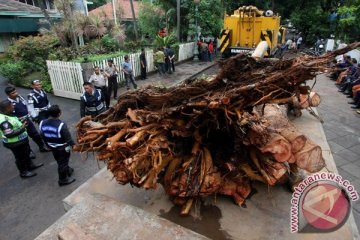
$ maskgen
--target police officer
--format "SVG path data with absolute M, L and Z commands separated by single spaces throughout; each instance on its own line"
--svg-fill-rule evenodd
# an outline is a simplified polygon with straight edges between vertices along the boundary
M 14 155 L 16 160 L 15 162 L 18 169 L 20 173 L 20 178 L 28 178 L 36 176 L 37 174 L 31 171 L 44 165 L 42 164 L 34 164 L 30 158 L 30 148 L 28 139 L 28 135 L 26 130 L 27 121 L 21 122 L 17 117 L 13 116 L 14 107 L 9 100 L 5 100 L 0 103 L 0 135 L 1 135 L 4 147 L 10 149 Z
M 85 92 L 80 98 L 80 113 L 81 117 L 87 116 L 91 116 L 94 117 L 103 112 L 106 110 L 104 102 L 105 102 L 105 99 L 103 94 L 101 90 L 99 89 L 95 89 L 91 83 L 86 81 L 83 85 Z
M 106 105 L 107 110 L 108 109 L 110 105 L 110 96 L 108 95 L 107 78 L 104 72 L 104 70 L 99 68 L 100 67 L 95 66 L 93 75 L 90 77 L 88 82 L 92 83 L 95 88 L 101 90 L 102 94 L 104 97 Z
M 35 122 L 39 123 L 43 120 L 48 118 L 48 114 L 47 110 L 51 105 L 49 101 L 46 93 L 42 88 L 41 82 L 38 80 L 33 80 L 32 82 L 32 86 L 33 90 L 28 94 L 28 103 L 29 109 L 28 107 L 31 116 L 34 120 Z
M 74 169 L 68 166 L 70 155 L 71 147 L 75 144 L 71 137 L 71 135 L 65 123 L 59 119 L 61 111 L 58 105 L 52 105 L 48 110 L 49 118 L 44 120 L 40 122 L 39 126 L 40 132 L 46 144 L 49 146 L 58 165 L 58 174 L 59 178 L 58 182 L 59 186 L 62 186 L 70 184 L 76 180 L 71 177 L 74 171 Z
M 26 100 L 21 96 L 18 93 L 14 87 L 9 86 L 5 88 L 5 92 L 8 96 L 8 100 L 11 102 L 14 107 L 14 113 L 13 111 L 14 116 L 18 117 L 21 121 L 26 121 L 27 125 L 26 129 L 28 134 L 39 147 L 40 152 L 48 152 L 50 151 L 45 145 L 33 122 L 31 121 Z
M 105 69 L 104 73 L 108 80 L 108 96 L 110 99 L 111 95 L 112 90 L 114 93 L 114 99 L 117 99 L 117 95 L 118 87 L 117 78 L 119 70 L 115 64 L 114 64 L 112 59 L 109 59 L 108 62 L 108 66 L 105 67 Z

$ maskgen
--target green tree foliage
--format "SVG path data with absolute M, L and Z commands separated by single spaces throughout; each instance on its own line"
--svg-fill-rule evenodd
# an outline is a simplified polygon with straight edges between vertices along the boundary
M 198 24 L 201 35 L 206 36 L 217 36 L 220 32 L 223 26 L 223 20 L 222 18 L 223 14 L 223 10 L 221 7 L 221 0 L 209 0 L 207 1 L 201 1 L 198 6 L 198 10 L 197 19 Z M 187 32 L 182 31 L 182 34 L 190 35 L 191 36 L 195 36 L 196 31 L 195 24 L 195 16 L 196 18 L 195 9 L 195 5 L 193 1 L 187 1 L 182 2 L 182 14 L 186 16 L 183 20 L 182 26 L 186 26 L 185 31 Z
M 142 3 L 140 7 L 140 11 L 138 19 L 138 23 L 141 33 L 144 35 L 153 37 L 157 35 L 158 31 L 164 26 L 165 22 L 165 11 L 163 10 L 159 7 L 155 5 L 153 5 L 149 3 Z
M 360 32 L 360 0 L 358 0 L 353 3 L 346 6 L 343 6 L 338 9 L 339 20 L 338 25 L 337 32 L 340 38 L 344 39 L 346 41 L 350 41 L 350 42 L 359 40 Z
M 58 41 L 57 37 L 51 34 L 46 34 L 48 35 L 43 35 L 24 37 L 19 38 L 14 44 L 10 46 L 8 53 L 11 58 L 16 61 L 21 61 L 31 63 L 33 70 L 39 70 L 46 67 L 46 61 L 53 50 L 53 49 L 59 45 L 59 41 Z
M 255 6 L 261 10 L 268 9 L 272 8 L 271 7 L 271 1 L 267 0 L 240 0 L 236 1 L 232 0 L 223 0 L 222 3 L 223 6 L 226 11 L 227 14 L 232 14 L 233 12 L 233 11 L 242 6 L 246 6 L 251 5 Z
M 172 45 L 176 42 L 176 36 L 174 34 L 170 34 L 170 35 L 163 37 L 161 37 L 157 35 L 155 39 L 155 44 L 153 44 L 157 47 L 162 47 Z
M 291 20 L 294 25 L 298 31 L 302 33 L 307 43 L 311 44 L 315 43 L 317 38 L 326 38 L 331 36 L 333 29 L 330 29 L 330 24 L 328 20 L 329 13 L 325 12 L 321 9 L 320 5 L 312 5 L 305 8 L 299 9 L 297 11 L 293 12 L 291 16 Z

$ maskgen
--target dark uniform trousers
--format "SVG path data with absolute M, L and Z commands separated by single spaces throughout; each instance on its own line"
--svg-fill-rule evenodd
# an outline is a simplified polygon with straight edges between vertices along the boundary
M 108 78 L 108 96 L 110 100 L 111 96 L 111 93 L 113 90 L 114 96 L 115 99 L 117 96 L 118 87 L 117 78 L 116 76 L 112 76 Z
M 101 90 L 101 91 L 103 95 L 105 100 L 106 108 L 108 109 L 110 105 L 110 98 L 109 91 L 107 86 L 99 87 L 94 86 L 96 87 L 94 88 Z
M 58 170 L 59 180 L 63 180 L 67 178 L 69 170 L 69 166 L 68 165 L 70 157 L 70 151 L 68 152 L 64 149 L 66 148 L 52 148 L 51 150 L 54 157 L 57 162 L 58 166 Z
M 12 147 L 7 146 L 5 147 L 11 150 L 15 157 L 15 162 L 17 167 L 20 172 L 20 174 L 24 172 L 29 170 L 31 163 L 32 163 L 30 157 L 30 149 L 29 142 L 27 141 L 24 142 L 15 146 L 10 146 Z
M 37 118 L 37 122 L 40 123 L 41 121 L 49 118 L 49 115 L 47 110 L 42 110 L 44 111 L 39 112 L 39 114 Z
M 26 119 L 28 125 L 27 125 L 26 129 L 28 134 L 39 147 L 39 148 L 43 148 L 44 146 L 43 140 L 42 139 L 35 126 L 33 122 L 28 118 L 27 121 Z
M 141 79 L 145 80 L 146 78 L 146 66 L 143 67 L 141 64 Z

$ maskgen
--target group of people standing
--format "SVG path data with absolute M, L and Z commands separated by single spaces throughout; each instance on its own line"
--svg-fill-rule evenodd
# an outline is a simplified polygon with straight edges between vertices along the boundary
M 94 67 L 94 73 L 90 77 L 88 81 L 83 83 L 84 91 L 83 95 L 80 98 L 80 117 L 89 116 L 95 116 L 106 111 L 110 106 L 110 102 L 112 91 L 113 93 L 113 98 L 117 100 L 117 94 L 118 88 L 117 77 L 119 73 L 119 68 L 114 64 L 113 60 L 109 59 L 105 68 L 106 69 L 101 69 L 97 66 Z M 134 89 L 137 89 L 137 85 L 135 81 L 132 64 L 128 55 L 125 54 L 124 61 L 121 65 L 121 70 L 124 74 L 125 78 L 125 82 L 127 90 L 130 90 L 130 84 L 132 84 Z M 146 59 L 144 50 L 143 48 L 140 56 L 142 79 L 146 80 Z
M 205 41 L 205 39 L 201 40 L 200 39 L 197 43 L 199 55 L 199 60 L 204 61 L 213 61 L 214 57 L 216 56 L 217 46 L 217 38 L 215 38 L 214 41 L 211 39 L 209 41 Z
M 47 152 L 51 151 L 58 165 L 59 186 L 68 185 L 76 180 L 72 177 L 74 169 L 69 166 L 70 153 L 71 147 L 75 144 L 65 123 L 58 118 L 61 116 L 61 111 L 58 105 L 51 105 L 46 93 L 42 88 L 41 82 L 35 79 L 32 83 L 32 91 L 28 94 L 27 99 L 18 94 L 17 90 L 11 86 L 5 88 L 5 92 L 8 98 L 0 102 L 0 133 L 4 147 L 8 148 L 13 154 L 15 158 L 15 162 L 21 178 L 29 178 L 34 177 L 38 174 L 32 171 L 43 166 L 43 163 L 37 164 L 32 161 L 37 157 L 30 147 L 28 137 L 32 138 L 39 147 L 39 152 Z M 36 128 L 34 122 L 39 124 L 39 132 Z
M 172 74 L 174 71 L 175 73 L 175 52 L 169 45 L 162 48 L 161 47 L 157 48 L 157 49 L 154 54 L 154 62 L 157 69 L 160 75 L 164 75 L 165 73 Z
M 32 90 L 28 95 L 26 99 L 18 94 L 17 90 L 13 86 L 6 87 L 5 92 L 9 98 L 0 102 L 0 134 L 2 139 L 3 145 L 11 151 L 15 158 L 15 162 L 21 178 L 31 178 L 37 175 L 34 170 L 44 165 L 43 163 L 37 164 L 32 160 L 37 157 L 30 147 L 28 137 L 32 138 L 34 142 L 38 145 L 40 152 L 47 152 L 51 151 L 58 165 L 59 186 L 69 185 L 76 180 L 72 176 L 75 170 L 69 166 L 69 162 L 71 149 L 75 144 L 67 127 L 66 123 L 60 120 L 61 110 L 58 105 L 51 105 L 46 92 L 42 88 L 42 84 L 38 79 L 32 82 Z M 109 59 L 104 70 L 94 66 L 94 73 L 90 76 L 89 80 L 83 83 L 84 92 L 80 98 L 80 116 L 95 116 L 106 111 L 110 106 L 111 93 L 116 100 L 118 88 L 117 77 L 119 73 L 119 68 L 114 64 L 113 60 Z M 174 59 L 175 55 L 173 50 L 169 47 L 163 49 L 162 54 L 155 53 L 158 69 L 161 69 L 161 73 L 170 73 L 175 71 Z M 137 85 L 134 78 L 133 67 L 127 54 L 121 66 L 121 70 L 124 74 L 127 91 L 131 85 L 137 90 Z M 141 74 L 141 79 L 147 79 L 146 74 L 147 63 L 144 48 L 140 54 Z M 35 123 L 39 125 L 37 130 Z

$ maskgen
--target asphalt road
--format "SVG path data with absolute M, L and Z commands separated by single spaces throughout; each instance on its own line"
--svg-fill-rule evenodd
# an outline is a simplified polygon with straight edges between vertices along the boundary
M 62 199 L 64 198 L 99 170 L 98 164 L 94 159 L 93 155 L 89 155 L 86 161 L 86 156 L 82 156 L 78 153 L 72 153 L 70 164 L 75 170 L 74 175 L 77 181 L 68 186 L 60 187 L 58 185 L 57 165 L 51 153 L 40 153 L 36 144 L 30 138 L 30 144 L 37 157 L 34 161 L 39 163 L 43 162 L 45 166 L 34 171 L 38 173 L 36 177 L 28 179 L 21 179 L 17 170 L 14 157 L 11 152 L 0 144 L 0 231 L 0 240 L 22 240 L 33 239 L 59 218 L 65 213 L 62 203 Z M 49 97 L 52 104 L 58 104 L 62 110 L 62 114 L 61 119 L 67 123 L 72 133 L 74 133 L 75 123 L 80 119 L 79 110 L 79 101 L 56 97 L 50 95 Z M 4 90 L 7 84 L 4 79 L 0 79 L 0 100 L 7 99 Z M 17 89 L 22 96 L 25 96 L 31 91 L 28 89 Z M 99 166 L 104 166 L 101 162 Z
M 30 144 L 37 156 L 36 162 L 44 162 L 44 167 L 37 169 L 38 176 L 30 179 L 21 179 L 15 164 L 15 159 L 11 152 L 0 144 L 0 240 L 24 240 L 33 239 L 50 226 L 65 213 L 62 202 L 62 200 L 79 186 L 92 176 L 99 171 L 99 167 L 105 166 L 102 162 L 98 163 L 94 158 L 94 155 L 82 156 L 78 153 L 72 153 L 71 159 L 69 165 L 75 169 L 74 177 L 76 178 L 76 182 L 67 186 L 59 187 L 57 182 L 58 178 L 57 171 L 57 165 L 51 153 L 40 153 L 36 144 L 30 138 Z M 176 66 L 176 73 L 164 76 L 158 76 L 158 74 L 152 74 L 147 81 L 137 81 L 139 87 L 144 87 L 149 84 L 154 85 L 173 85 L 210 67 L 213 63 L 195 62 L 189 61 Z M 79 101 L 58 97 L 49 94 L 50 104 L 58 104 L 62 110 L 62 114 L 61 119 L 66 122 L 75 140 L 75 126 L 80 118 L 79 110 L 80 106 Z M 0 100 L 6 99 L 6 94 L 3 92 L 8 83 L 0 77 Z M 24 97 L 30 92 L 30 89 L 25 89 L 17 88 L 18 92 Z M 118 94 L 125 93 L 124 88 L 120 88 Z M 112 99 L 112 103 L 117 102 Z

